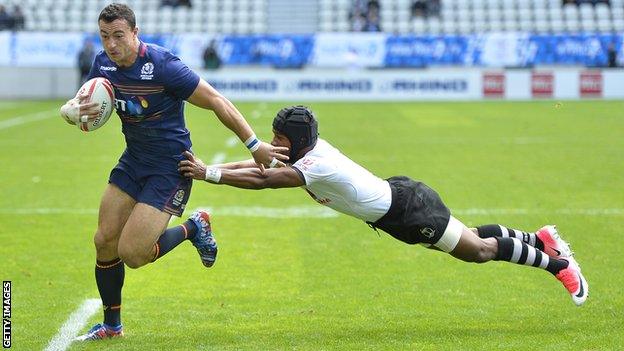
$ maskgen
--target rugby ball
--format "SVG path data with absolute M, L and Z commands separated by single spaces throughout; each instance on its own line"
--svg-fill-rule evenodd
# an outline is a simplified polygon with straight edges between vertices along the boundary
M 114 106 L 114 92 L 112 84 L 106 78 L 98 77 L 89 80 L 82 85 L 78 93 L 88 95 L 86 102 L 95 102 L 99 103 L 99 114 L 97 118 L 91 121 L 77 123 L 78 128 L 86 132 L 92 131 L 98 129 L 108 121 L 112 113 Z

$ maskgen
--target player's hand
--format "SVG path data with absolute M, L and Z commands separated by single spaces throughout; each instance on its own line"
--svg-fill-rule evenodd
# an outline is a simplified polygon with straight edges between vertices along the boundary
M 96 102 L 87 102 L 89 95 L 87 94 L 78 94 L 74 98 L 67 101 L 66 104 L 61 107 L 60 114 L 67 123 L 74 125 L 77 123 L 91 121 L 97 118 L 100 112 L 99 104 Z
M 282 167 L 286 165 L 281 161 L 287 161 L 289 158 L 285 153 L 289 152 L 287 147 L 274 146 L 270 144 L 265 142 L 261 142 L 260 146 L 252 155 L 259 169 L 264 173 L 265 167 Z
M 206 171 L 207 167 L 206 166 L 201 159 L 197 158 L 191 153 L 189 151 L 185 151 L 183 154 L 187 159 L 179 162 L 178 167 L 178 171 L 185 177 L 194 179 L 199 180 L 205 180 Z
M 100 113 L 100 105 L 96 102 L 87 102 L 90 96 L 87 94 L 82 94 L 77 96 L 78 102 L 79 112 L 80 116 L 88 116 L 88 121 L 92 121 L 98 117 Z

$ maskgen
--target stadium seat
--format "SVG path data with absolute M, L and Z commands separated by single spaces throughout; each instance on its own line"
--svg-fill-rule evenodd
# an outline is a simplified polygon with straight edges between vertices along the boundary
M 438 33 L 443 32 L 463 34 L 486 31 L 511 30 L 536 31 L 542 33 L 548 31 L 605 31 L 618 30 L 624 18 L 624 0 L 611 0 L 609 5 L 602 3 L 594 5 L 584 3 L 578 6 L 570 4 L 562 5 L 562 0 L 441 0 L 440 18 L 411 18 L 410 11 L 413 0 L 380 0 L 380 16 L 383 29 L 388 32 Z M 261 33 L 267 29 L 268 14 L 276 0 L 192 0 L 193 7 L 160 7 L 161 0 L 123 0 L 136 10 L 138 24 L 143 33 L 162 33 L 168 30 L 178 33 L 190 31 L 218 30 L 226 34 L 230 30 L 234 33 Z M 102 7 L 111 2 L 107 0 L 19 0 L 25 13 L 25 30 L 54 31 L 97 31 L 97 21 L 86 21 L 86 18 L 97 18 Z M 354 0 L 309 0 L 316 3 L 317 29 L 321 31 L 349 31 L 351 26 L 348 16 Z M 17 0 L 0 0 L 4 4 L 14 4 Z M 208 25 L 210 21 L 219 22 L 218 26 Z
M 412 20 L 411 25 L 412 31 L 417 34 L 421 34 L 426 32 L 426 23 L 424 19 L 420 18 L 415 18 L 417 19 Z
M 541 20 L 536 20 L 534 24 L 534 30 L 538 33 L 546 33 L 550 31 L 551 29 L 550 22 L 545 19 L 539 19 Z
M 624 19 L 620 18 L 616 19 L 613 19 L 613 23 L 612 21 L 613 26 L 613 30 L 618 31 L 624 31 Z
M 473 31 L 476 33 L 481 33 L 486 32 L 490 29 L 489 28 L 487 21 L 483 20 L 476 20 L 472 22 L 473 26 Z

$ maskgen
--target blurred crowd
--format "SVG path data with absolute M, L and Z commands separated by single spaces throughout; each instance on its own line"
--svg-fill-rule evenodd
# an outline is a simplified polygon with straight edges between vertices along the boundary
M 440 15 L 441 5 L 441 0 L 414 0 L 411 6 L 411 18 L 420 17 L 436 17 Z
M 378 0 L 354 0 L 351 10 L 349 13 L 349 17 L 351 25 L 351 30 L 357 32 L 361 31 L 368 32 L 378 32 L 382 31 L 380 20 L 380 5 Z
M 595 5 L 599 3 L 603 3 L 609 5 L 610 5 L 610 1 L 608 0 L 563 0 L 563 3 L 564 5 L 568 4 L 579 5 L 587 3 L 593 5 Z
M 162 0 L 161 3 L 161 7 L 165 6 L 174 7 L 192 7 L 192 4 L 190 0 Z
M 20 6 L 16 5 L 9 11 L 4 6 L 0 4 L 0 30 L 23 30 L 25 25 L 25 20 L 24 15 Z

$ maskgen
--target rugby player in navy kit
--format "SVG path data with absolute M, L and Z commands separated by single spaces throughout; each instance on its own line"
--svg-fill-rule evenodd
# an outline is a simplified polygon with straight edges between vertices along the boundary
M 374 229 L 379 228 L 397 239 L 409 244 L 421 243 L 431 248 L 444 251 L 463 261 L 481 263 L 493 260 L 506 261 L 541 268 L 553 274 L 567 289 L 576 305 L 582 305 L 587 297 L 588 285 L 567 243 L 561 239 L 554 226 L 545 226 L 534 233 L 525 232 L 491 224 L 469 229 L 452 215 L 436 192 L 424 184 L 403 176 L 391 177 L 385 181 L 354 162 L 324 140 L 318 138 L 318 124 L 311 110 L 303 106 L 293 106 L 282 109 L 273 120 L 273 145 L 290 148 L 289 161 L 293 163 L 285 167 L 270 169 L 263 173 L 253 168 L 253 160 L 208 166 L 188 152 L 184 155 L 189 159 L 180 162 L 180 172 L 186 176 L 215 183 L 250 189 L 302 187 L 318 202 L 335 210 L 362 220 Z
M 126 4 L 110 4 L 101 11 L 98 22 L 104 50 L 96 56 L 88 78 L 106 77 L 114 87 L 116 111 L 122 121 L 122 129 L 127 146 L 110 176 L 100 204 L 98 227 L 94 237 L 96 252 L 95 277 L 104 308 L 104 323 L 96 325 L 78 340 L 96 340 L 123 335 L 120 313 L 122 288 L 124 281 L 124 264 L 132 268 L 138 268 L 159 258 L 188 238 L 196 248 L 205 267 L 213 266 L 218 248 L 212 235 L 208 214 L 203 211 L 194 212 L 189 219 L 179 226 L 167 229 L 171 215 L 181 216 L 190 195 L 192 180 L 181 175 L 176 167 L 183 158 L 182 153 L 191 148 L 190 133 L 186 128 L 183 114 L 184 100 L 200 107 L 214 111 L 220 122 L 235 133 L 249 149 L 260 172 L 264 172 L 264 165 L 280 163 L 288 157 L 281 154 L 288 148 L 274 146 L 258 140 L 249 125 L 235 106 L 166 49 L 139 41 L 134 12 Z M 69 100 L 61 109 L 61 115 L 71 124 L 96 117 L 99 111 L 97 103 L 86 103 L 87 95 L 81 95 Z

